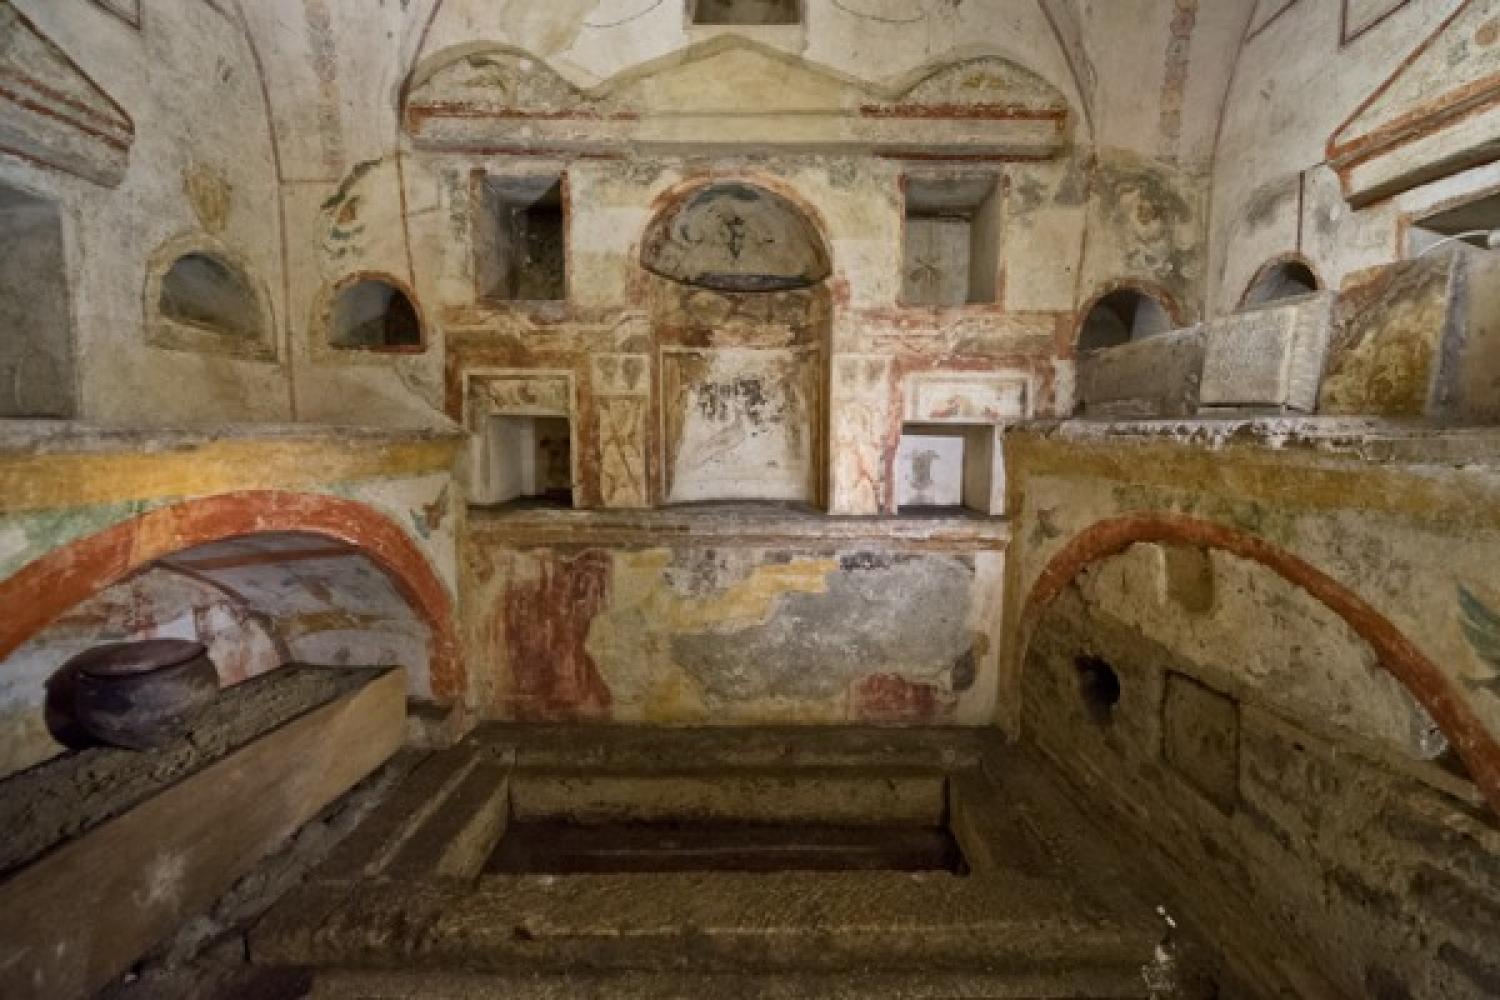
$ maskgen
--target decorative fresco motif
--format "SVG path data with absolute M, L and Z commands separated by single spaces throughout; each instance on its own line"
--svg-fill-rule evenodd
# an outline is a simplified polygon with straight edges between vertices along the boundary
M 1462 625 L 1465 637 L 1476 656 L 1493 670 L 1487 679 L 1465 681 L 1471 689 L 1481 689 L 1500 697 L 1500 614 L 1493 610 L 1466 587 L 1458 585 L 1458 596 Z
M 744 351 L 674 352 L 665 356 L 663 364 L 665 395 L 671 403 L 666 414 L 670 501 L 681 502 L 732 499 L 813 500 L 816 471 L 813 464 L 818 365 L 808 362 L 803 351 Z
M 646 236 L 641 264 L 652 272 L 680 282 L 706 288 L 743 292 L 780 290 L 809 287 L 827 278 L 832 269 L 820 235 L 802 212 L 785 199 L 773 193 L 746 184 L 718 184 L 692 194 L 680 207 L 659 216 Z

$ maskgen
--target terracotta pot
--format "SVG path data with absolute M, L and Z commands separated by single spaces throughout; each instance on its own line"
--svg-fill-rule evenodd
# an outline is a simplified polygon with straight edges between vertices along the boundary
M 143 750 L 158 747 L 185 733 L 196 715 L 217 696 L 219 688 L 217 671 L 203 644 L 189 640 L 157 639 L 102 645 L 77 655 L 63 669 L 75 672 L 74 720 L 91 736 L 103 742 L 130 749 Z

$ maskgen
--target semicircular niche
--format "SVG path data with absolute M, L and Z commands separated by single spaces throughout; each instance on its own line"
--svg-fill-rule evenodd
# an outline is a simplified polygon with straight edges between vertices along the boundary
M 831 260 L 820 233 L 804 213 L 789 200 L 770 191 L 744 183 L 720 183 L 701 189 L 658 217 L 647 232 L 642 251 L 642 265 L 654 274 L 688 285 L 728 292 L 782 291 L 812 287 L 831 276 Z

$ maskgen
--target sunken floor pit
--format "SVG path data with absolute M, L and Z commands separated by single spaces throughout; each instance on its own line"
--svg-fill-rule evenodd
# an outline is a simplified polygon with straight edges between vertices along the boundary
M 1150 966 L 1167 927 L 1153 911 L 1148 884 L 1078 826 L 1079 818 L 1022 753 L 977 734 L 936 731 L 703 730 L 679 733 L 484 726 L 458 747 L 431 753 L 303 886 L 285 898 L 251 931 L 251 962 L 315 967 L 320 995 L 344 997 L 493 996 L 607 996 L 774 995 L 778 979 L 799 995 L 1144 997 L 1143 966 Z

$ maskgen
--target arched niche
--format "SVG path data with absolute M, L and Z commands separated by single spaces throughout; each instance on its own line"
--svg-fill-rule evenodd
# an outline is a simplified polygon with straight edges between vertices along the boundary
M 228 336 L 254 337 L 262 333 L 255 294 L 247 278 L 232 264 L 209 253 L 190 253 L 176 259 L 162 280 L 159 307 L 163 316 L 180 323 L 189 324 Z
M 1270 261 L 1258 271 L 1246 291 L 1241 304 L 1243 308 L 1252 308 L 1269 304 L 1277 301 L 1309 295 L 1321 290 L 1322 285 L 1311 265 L 1298 257 Z
M 425 340 L 421 317 L 412 297 L 404 287 L 388 276 L 374 275 L 358 275 L 335 286 L 326 318 L 326 341 L 334 349 L 415 353 L 424 350 Z
M 186 637 L 192 629 L 214 649 L 226 684 L 294 659 L 351 665 L 404 662 L 412 695 L 450 703 L 464 688 L 451 596 L 425 555 L 398 524 L 364 504 L 330 496 L 252 490 L 198 499 L 158 508 L 48 552 L 0 582 L 0 598 L 19 611 L 0 622 L 0 662 L 13 696 L 4 713 L 42 719 L 46 678 L 71 654 L 95 639 L 163 635 Z M 14 765 L 47 750 L 46 729 L 35 730 L 0 749 L 0 760 Z
M 1135 288 L 1120 288 L 1100 296 L 1087 311 L 1081 324 L 1077 341 L 1077 351 L 1083 354 L 1116 346 L 1168 332 L 1178 325 L 1175 315 L 1164 299 Z
M 810 288 L 826 280 L 831 274 L 830 256 L 816 225 L 792 201 L 770 190 L 745 182 L 733 181 L 705 185 L 657 215 L 648 229 L 642 247 L 641 264 L 650 272 L 686 285 L 726 292 L 768 292 Z
M 762 501 L 817 505 L 822 501 L 825 391 L 833 303 L 826 283 L 832 272 L 831 255 L 817 222 L 789 197 L 750 181 L 732 180 L 697 186 L 668 199 L 646 230 L 640 260 L 649 276 L 652 319 L 661 362 L 661 424 L 665 432 L 665 502 Z
M 148 276 L 146 298 L 148 339 L 154 346 L 205 353 L 228 354 L 251 359 L 275 359 L 275 341 L 268 296 L 243 259 L 215 241 L 190 239 L 171 242 L 154 255 Z

